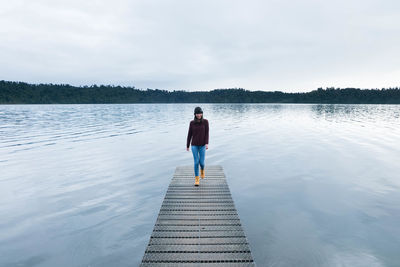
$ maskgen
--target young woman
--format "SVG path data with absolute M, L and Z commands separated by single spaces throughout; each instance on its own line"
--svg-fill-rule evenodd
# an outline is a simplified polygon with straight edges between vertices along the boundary
M 205 150 L 208 149 L 209 133 L 209 127 L 208 120 L 203 118 L 203 112 L 200 107 L 196 107 L 194 111 L 194 119 L 190 123 L 187 138 L 187 142 L 186 147 L 188 152 L 191 140 L 191 147 L 193 155 L 194 161 L 195 186 L 199 186 L 199 163 L 201 168 L 201 178 L 203 179 L 205 176 Z

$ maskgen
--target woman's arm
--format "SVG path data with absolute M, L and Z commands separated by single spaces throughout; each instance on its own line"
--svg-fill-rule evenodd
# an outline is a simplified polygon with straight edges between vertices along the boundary
M 209 126 L 208 121 L 207 119 L 205 126 L 205 144 L 207 144 L 208 146 L 209 140 Z
M 187 138 L 187 143 L 186 145 L 187 149 L 188 149 L 190 145 L 190 141 L 192 136 L 192 129 L 191 124 L 190 122 L 189 127 Z

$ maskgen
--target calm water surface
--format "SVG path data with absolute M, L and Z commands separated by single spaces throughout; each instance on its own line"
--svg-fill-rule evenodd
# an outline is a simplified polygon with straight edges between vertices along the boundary
M 210 123 L 210 142 L 206 155 L 206 164 L 221 164 L 224 169 L 234 200 L 258 266 L 400 266 L 400 105 L 303 105 L 259 104 L 203 104 L 204 116 Z M 136 266 L 140 263 L 166 191 L 177 165 L 192 165 L 192 154 L 185 149 L 187 132 L 195 104 L 134 104 L 126 105 L 0 105 L 0 266 Z

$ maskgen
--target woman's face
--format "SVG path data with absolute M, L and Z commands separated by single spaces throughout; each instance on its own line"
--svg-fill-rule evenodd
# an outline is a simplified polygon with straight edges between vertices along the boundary
M 200 120 L 201 119 L 203 114 L 201 113 L 197 114 L 195 114 L 196 118 Z

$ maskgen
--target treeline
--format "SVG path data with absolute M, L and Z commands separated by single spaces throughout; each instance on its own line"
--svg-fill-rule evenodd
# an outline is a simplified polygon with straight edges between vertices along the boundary
M 286 93 L 278 91 L 250 91 L 242 88 L 226 89 L 217 89 L 209 91 L 200 91 L 190 92 L 179 90 L 170 91 L 157 89 L 153 89 L 141 90 L 134 87 L 111 86 L 97 85 L 77 87 L 66 84 L 30 84 L 22 82 L 14 82 L 1 80 L 0 83 L 0 104 L 68 104 L 111 103 L 319 103 L 390 104 L 400 104 L 400 88 L 365 89 L 353 88 L 328 88 L 324 89 L 320 88 L 311 92 L 293 93 Z

